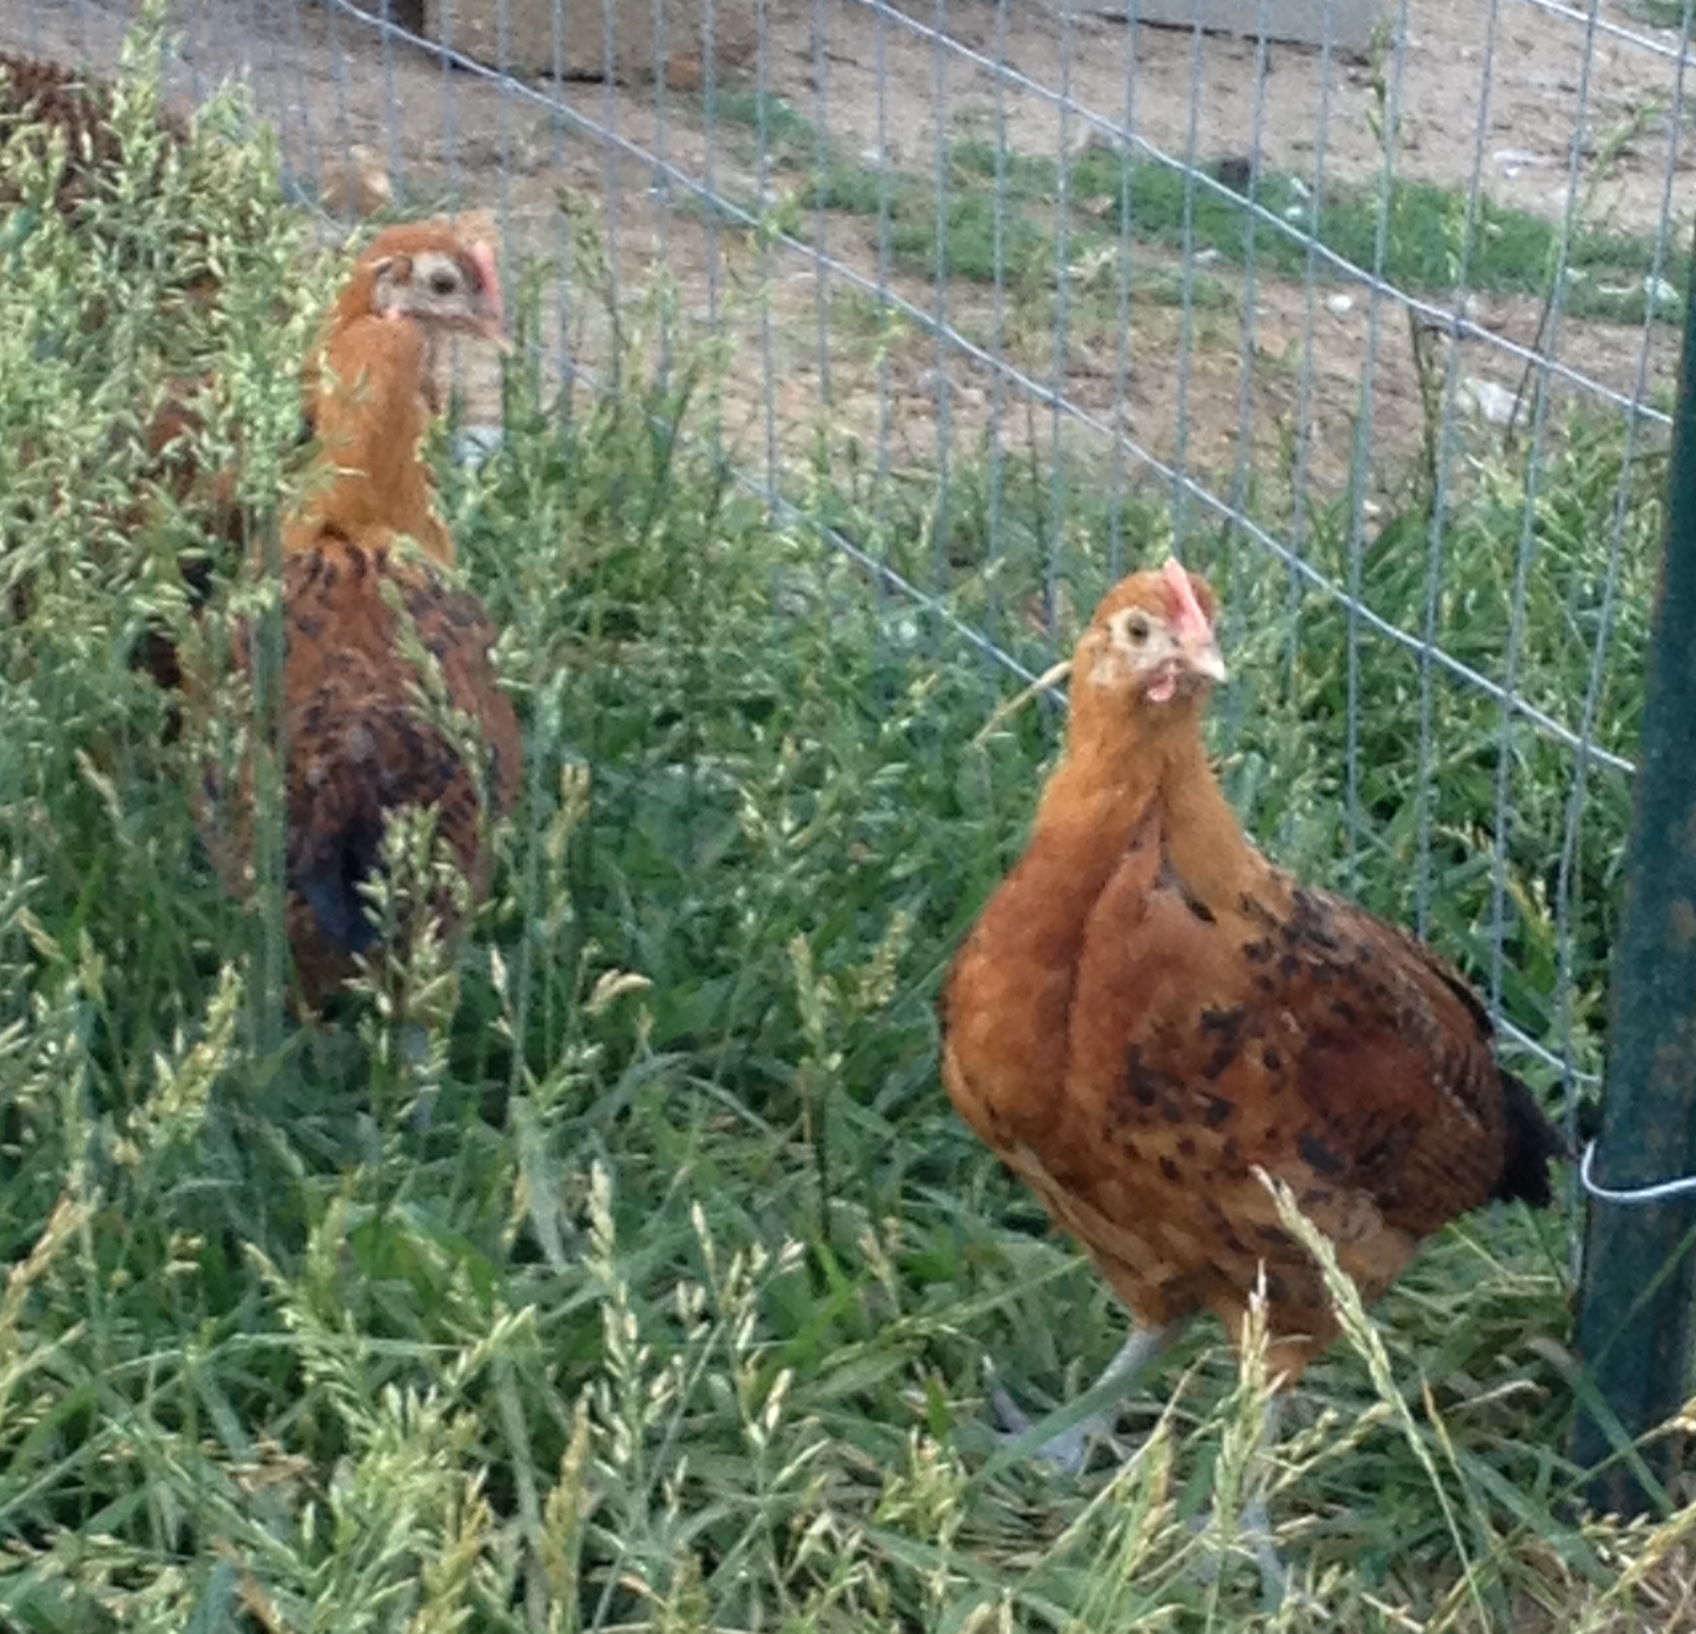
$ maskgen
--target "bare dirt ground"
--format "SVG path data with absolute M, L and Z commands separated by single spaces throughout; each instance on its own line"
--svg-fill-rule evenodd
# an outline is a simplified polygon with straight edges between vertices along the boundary
M 1068 321 L 1057 346 L 1054 300 L 998 302 L 990 287 L 956 280 L 945 289 L 880 267 L 875 219 L 790 211 L 791 232 L 821 242 L 830 259 L 710 219 L 688 185 L 752 203 L 762 186 L 749 131 L 706 116 L 700 89 L 574 82 L 540 87 L 451 72 L 404 43 L 386 49 L 362 23 L 301 0 L 182 0 L 173 19 L 183 44 L 172 82 L 185 98 L 236 72 L 246 76 L 309 195 L 349 164 L 391 172 L 403 205 L 452 200 L 496 210 L 513 248 L 557 258 L 548 311 L 566 316 L 572 360 L 595 363 L 607 335 L 567 258 L 562 202 L 600 226 L 622 305 L 661 279 L 675 284 L 682 329 L 719 338 L 733 353 L 723 418 L 734 447 L 755 468 L 817 445 L 886 442 L 894 467 L 934 465 L 940 428 L 965 451 L 989 438 L 1050 448 L 1056 433 L 1045 392 L 1063 399 L 1059 440 L 1097 460 L 1116 436 L 1145 474 L 1176 461 L 1212 484 L 1299 461 L 1317 500 L 1341 491 L 1361 433 L 1377 476 L 1394 472 L 1417 445 L 1425 416 L 1406 307 L 1358 286 L 1302 287 L 1206 266 L 1207 301 L 1185 304 L 1176 255 L 1137 247 L 1128 326 L 1120 323 L 1117 267 L 1063 266 Z M 934 174 L 939 143 L 1004 129 L 1011 149 L 1052 156 L 1078 151 L 1097 118 L 1128 129 L 1151 148 L 1203 164 L 1257 152 L 1263 166 L 1360 182 L 1382 167 L 1385 94 L 1401 108 L 1396 163 L 1403 174 L 1464 190 L 1476 177 L 1495 200 L 1560 220 L 1575 189 L 1585 218 L 1651 233 L 1668 213 L 1688 232 L 1693 143 L 1675 127 L 1676 39 L 1608 8 L 1595 28 L 1538 0 L 1413 0 L 1400 62 L 1330 59 L 1315 50 L 1061 15 L 1047 0 L 1020 0 L 1001 21 L 991 0 L 949 0 L 940 44 L 933 7 L 915 5 L 910 22 L 851 0 L 775 0 L 768 8 L 762 78 L 852 160 Z M 1677 328 L 1566 322 L 1540 340 L 1541 304 L 1525 298 L 1474 298 L 1467 310 L 1486 334 L 1436 349 L 1461 375 L 1517 390 L 1527 375 L 1521 349 L 1549 354 L 1562 394 L 1634 401 L 1665 387 L 1676 359 Z M 10 0 L 0 11 L 0 45 L 109 68 L 134 5 L 125 0 Z M 488 371 L 471 378 L 474 414 L 495 413 Z M 867 295 L 854 276 L 911 305 L 905 318 Z M 767 202 L 799 187 L 796 174 L 767 176 Z M 726 90 L 756 84 L 753 65 L 723 72 Z M 939 340 L 925 320 L 939 315 L 952 334 Z

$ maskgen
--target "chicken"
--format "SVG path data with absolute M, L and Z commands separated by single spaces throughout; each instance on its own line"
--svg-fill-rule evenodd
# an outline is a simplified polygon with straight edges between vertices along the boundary
M 497 270 L 484 238 L 491 224 L 478 214 L 394 226 L 379 234 L 358 259 L 354 273 L 326 318 L 303 374 L 300 444 L 312 439 L 323 402 L 319 384 L 320 361 L 348 327 L 386 303 L 398 281 L 423 290 L 431 278 L 443 279 L 444 300 L 451 303 L 457 278 L 474 278 L 494 297 L 489 317 L 456 321 L 421 307 L 416 314 L 425 338 L 424 402 L 430 413 L 440 413 L 446 405 L 441 385 L 451 333 L 466 332 L 505 347 Z M 143 433 L 150 464 L 143 475 L 169 494 L 179 506 L 195 505 L 203 516 L 205 536 L 212 550 L 243 550 L 253 539 L 254 518 L 235 502 L 239 476 L 233 467 L 208 473 L 201 469 L 197 449 L 206 421 L 198 404 L 214 383 L 208 380 L 176 379 Z M 139 642 L 132 660 L 163 688 L 174 691 L 181 683 L 181 666 L 174 644 L 161 629 L 149 628 Z M 213 558 L 198 557 L 182 564 L 191 607 L 202 606 L 211 585 Z M 453 263 L 456 257 L 466 258 L 464 266 L 444 273 L 434 262 Z M 413 518 L 427 528 L 437 525 L 422 510 Z M 414 502 L 412 475 L 401 478 Z M 343 463 L 359 465 L 357 454 Z
M 61 214 L 74 219 L 90 199 L 98 197 L 124 164 L 124 142 L 111 122 L 112 86 L 58 62 L 0 50 L 0 146 L 12 142 L 22 131 L 41 156 L 47 147 L 38 137 L 56 131 L 65 142 L 65 162 L 54 200 Z M 161 108 L 156 119 L 167 148 L 182 149 L 189 141 L 189 124 L 173 110 Z M 20 200 L 0 182 L 0 209 L 11 208 Z
M 126 236 L 125 216 L 166 186 L 168 165 L 184 166 L 209 189 L 223 181 L 216 141 L 199 142 L 185 117 L 161 105 L 151 115 L 160 143 L 156 154 L 140 168 L 114 121 L 114 85 L 55 61 L 0 51 L 0 145 L 45 160 L 53 136 L 64 140 L 64 163 L 53 194 L 57 211 L 78 238 L 91 242 L 91 254 L 114 257 L 121 266 L 136 253 Z M 237 554 L 246 544 L 251 519 L 236 502 L 237 476 L 233 470 L 203 471 L 199 456 L 209 379 L 179 375 L 166 379 L 159 406 L 143 426 L 114 432 L 114 441 L 139 440 L 137 503 L 117 523 L 122 532 L 133 532 L 147 525 L 155 492 L 198 515 L 209 550 Z M 142 283 L 153 290 L 163 320 L 212 310 L 223 287 L 216 267 L 225 258 L 215 245 L 191 232 L 173 243 L 169 257 L 151 256 Z M 176 647 L 160 627 L 142 631 L 130 660 L 169 690 L 181 679 Z M 211 575 L 212 557 L 197 554 L 183 559 L 183 572 L 191 606 L 203 602 Z M 33 599 L 27 578 L 11 585 L 9 609 L 19 621 L 28 616 Z M 12 177 L 0 173 L 0 219 L 24 201 Z M 233 204 L 225 225 L 252 232 L 251 200 Z M 97 301 L 82 315 L 84 327 L 97 331 L 107 323 L 105 307 Z M 155 332 L 181 339 L 182 323 L 161 321 Z
M 495 633 L 480 601 L 452 584 L 454 541 L 434 507 L 430 475 L 419 448 L 430 421 L 429 365 L 440 336 L 454 330 L 497 340 L 502 334 L 500 290 L 492 255 L 481 242 L 463 243 L 448 224 L 426 223 L 382 233 L 360 260 L 332 314 L 313 362 L 313 411 L 321 450 L 305 496 L 282 530 L 283 683 L 287 766 L 285 869 L 288 931 L 301 997 L 316 1010 L 377 941 L 359 888 L 377 868 L 390 816 L 405 808 L 430 808 L 476 900 L 487 891 L 490 869 L 485 816 L 510 810 L 522 774 L 519 726 L 511 701 L 498 685 L 490 656 Z M 251 772 L 246 766 L 235 791 L 209 770 L 202 803 L 203 834 L 222 879 L 238 895 L 251 886 Z M 461 739 L 420 708 L 429 681 L 403 651 L 405 627 L 398 604 L 440 677 L 437 702 L 460 715 L 487 764 L 467 764 Z M 458 915 L 444 897 L 432 905 L 450 932 Z M 246 634 L 234 643 L 243 677 L 249 675 Z M 197 689 L 204 715 L 212 686 L 204 679 Z
M 207 472 L 199 456 L 208 423 L 200 405 L 214 383 L 178 377 L 167 382 L 164 399 L 142 432 L 146 461 L 140 473 L 142 494 L 125 519 L 126 531 L 147 526 L 157 494 L 166 495 L 179 510 L 196 515 L 202 548 L 180 553 L 178 560 L 188 607 L 195 612 L 205 606 L 219 567 L 229 568 L 258 537 L 259 518 L 239 500 L 240 473 L 234 465 Z M 160 687 L 172 693 L 181 686 L 182 675 L 177 647 L 163 628 L 153 623 L 142 631 L 130 655 L 131 666 L 147 672 Z M 296 446 L 303 446 L 310 438 L 304 415 Z
M 328 166 L 322 193 L 322 201 L 326 209 L 337 215 L 370 218 L 389 210 L 394 204 L 393 186 L 381 155 L 370 146 L 355 143 L 349 146 L 344 162 Z
M 393 312 L 404 288 L 415 293 L 405 298 L 416 303 L 417 292 L 431 292 L 443 302 L 451 302 L 463 280 L 476 280 L 490 306 L 483 313 L 448 322 L 420 306 L 417 314 L 424 325 L 425 359 L 422 394 L 430 413 L 441 413 L 447 404 L 441 383 L 454 334 L 471 334 L 506 348 L 497 268 L 488 242 L 493 224 L 481 211 L 392 226 L 381 231 L 359 257 L 354 272 L 327 315 L 316 348 L 304 371 L 303 406 L 310 422 L 320 401 L 319 370 L 327 348 L 346 327 L 376 313 Z
M 1197 1313 L 1212 1310 L 1238 1340 L 1263 1267 L 1271 1374 L 1290 1386 L 1335 1337 L 1337 1326 L 1317 1266 L 1283 1226 L 1256 1167 L 1285 1182 L 1369 1300 L 1381 1296 L 1431 1232 L 1491 1198 L 1549 1202 L 1548 1163 L 1564 1146 L 1528 1089 L 1494 1060 L 1487 1011 L 1459 972 L 1412 937 L 1339 897 L 1300 885 L 1247 842 L 1207 763 L 1200 727 L 1210 688 L 1226 674 L 1214 636 L 1215 599 L 1208 586 L 1175 562 L 1130 576 L 1105 597 L 1075 651 L 1066 752 L 1043 792 L 1027 851 L 993 896 L 956 957 L 944 992 L 944 1082 L 958 1112 L 1079 1242 L 1134 1317 L 1132 1336 L 1108 1372 L 1125 1382 Z M 1097 1420 L 1047 1445 L 1048 1456 L 1077 1469 Z

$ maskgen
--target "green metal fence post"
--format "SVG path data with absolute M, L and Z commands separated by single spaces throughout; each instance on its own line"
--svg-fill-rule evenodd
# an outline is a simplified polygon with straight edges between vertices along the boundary
M 1628 1189 L 1696 1171 L 1696 282 L 1689 291 L 1669 483 L 1667 533 L 1651 639 L 1624 912 L 1611 970 L 1612 1008 L 1604 1104 L 1594 1177 L 1604 1186 Z M 1636 1436 L 1664 1422 L 1682 1406 L 1689 1390 L 1692 1319 L 1696 1311 L 1696 1259 L 1687 1242 L 1696 1226 L 1696 1197 L 1648 1205 L 1590 1202 L 1577 1344 L 1602 1401 L 1629 1435 Z M 1594 1480 L 1588 1495 L 1592 1509 L 1631 1516 L 1652 1506 L 1654 1498 L 1623 1460 Z M 1581 1404 L 1573 1445 L 1575 1460 L 1588 1469 L 1607 1457 L 1615 1442 L 1597 1416 Z M 1678 1449 L 1663 1441 L 1647 1461 L 1655 1479 L 1665 1480 Z

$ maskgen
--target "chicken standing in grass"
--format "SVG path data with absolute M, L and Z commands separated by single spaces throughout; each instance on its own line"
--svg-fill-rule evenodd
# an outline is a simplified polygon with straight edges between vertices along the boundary
M 1108 1372 L 1126 1381 L 1197 1313 L 1212 1310 L 1238 1339 L 1264 1267 L 1271 1373 L 1290 1385 L 1337 1334 L 1318 1266 L 1283 1226 L 1256 1167 L 1285 1182 L 1369 1300 L 1382 1294 L 1431 1232 L 1490 1198 L 1549 1202 L 1548 1163 L 1564 1146 L 1526 1087 L 1496 1063 L 1484 1005 L 1455 969 L 1412 937 L 1345 900 L 1300 885 L 1247 842 L 1207 763 L 1200 726 L 1211 685 L 1224 678 L 1209 587 L 1175 562 L 1128 577 L 1104 599 L 1075 651 L 1066 752 L 1041 798 L 1028 850 L 988 904 L 955 961 L 945 992 L 945 1084 L 957 1110 L 1083 1247 L 1134 1317 L 1132 1335 Z M 1046 1455 L 1075 1470 L 1105 1415 L 1047 1443 Z M 1008 1428 L 1024 1427 L 1015 1407 L 997 1398 Z
M 63 169 L 58 173 L 54 203 L 61 214 L 73 221 L 108 192 L 125 165 L 125 143 L 113 121 L 114 92 L 110 83 L 56 61 L 0 50 L 0 146 L 22 140 L 36 158 L 46 158 L 48 134 L 56 134 L 64 143 Z M 153 122 L 165 151 L 180 152 L 190 141 L 188 121 L 172 110 L 160 107 Z M 0 211 L 19 205 L 21 199 L 7 183 L 0 182 Z
M 118 117 L 119 92 L 106 80 L 49 59 L 0 50 L 0 149 L 8 162 L 0 168 L 0 220 L 20 243 L 37 229 L 30 209 L 35 184 L 22 185 L 31 164 L 47 165 L 56 142 L 63 145 L 53 180 L 52 204 L 70 231 L 96 255 L 126 271 L 143 257 L 136 284 L 148 293 L 157 330 L 181 331 L 184 314 L 214 308 L 220 295 L 219 252 L 203 235 L 188 231 L 171 242 L 168 254 L 137 242 L 136 220 L 173 184 L 186 186 L 182 173 L 207 185 L 216 180 L 214 142 L 200 142 L 186 117 L 160 104 Z M 180 505 L 204 501 L 210 518 L 208 531 L 222 541 L 236 541 L 242 522 L 234 503 L 233 475 L 203 473 L 196 455 L 206 380 L 175 377 L 167 382 L 157 411 L 137 430 L 146 457 L 139 472 L 145 484 L 156 484 Z M 159 678 L 173 671 L 174 654 L 156 631 L 144 641 L 139 661 Z M 100 330 L 109 322 L 105 304 L 95 300 L 81 318 L 88 331 Z M 13 585 L 12 612 L 26 617 L 30 591 L 26 580 Z M 145 508 L 139 505 L 127 521 L 130 529 L 141 526 Z M 226 226 L 243 218 L 246 207 L 239 205 Z
M 127 333 L 178 355 L 178 366 L 206 345 L 209 318 L 223 305 L 232 250 L 266 240 L 267 194 L 254 188 L 256 169 L 242 152 L 158 101 L 128 73 L 122 86 L 53 60 L 0 50 L 0 219 L 18 242 L 40 226 L 31 213 L 39 184 L 30 177 L 31 164 L 46 165 L 60 143 L 51 205 L 92 262 L 119 269 L 141 305 L 126 310 Z M 218 384 L 210 374 L 174 372 L 160 380 L 156 407 L 137 424 L 112 429 L 113 446 L 132 441 L 138 454 L 134 500 L 114 529 L 130 537 L 151 527 L 160 497 L 195 519 L 201 542 L 178 557 L 189 609 L 202 607 L 215 571 L 236 561 L 251 539 L 254 518 L 238 500 L 240 472 L 233 466 L 208 467 L 203 456 Z M 170 692 L 183 681 L 176 644 L 161 621 L 141 631 L 130 661 Z M 153 236 L 164 199 L 218 199 L 207 219 L 179 219 L 168 244 Z M 22 621 L 32 608 L 32 581 L 23 575 L 10 583 L 9 610 Z M 107 302 L 91 299 L 80 320 L 89 333 L 108 327 Z
M 510 700 L 498 685 L 490 657 L 495 633 L 478 598 L 451 584 L 455 543 L 433 505 L 433 482 L 419 448 L 432 415 L 431 356 L 445 334 L 502 337 L 501 293 L 491 252 L 447 222 L 390 229 L 364 253 L 328 321 L 309 369 L 312 411 L 320 452 L 300 509 L 281 530 L 287 826 L 285 869 L 289 937 L 302 998 L 317 1008 L 378 940 L 360 889 L 377 868 L 390 819 L 405 808 L 430 809 L 476 900 L 489 880 L 488 816 L 509 809 L 521 775 L 520 729 Z M 251 769 L 246 767 L 233 791 L 212 771 L 206 777 L 203 832 L 220 874 L 237 894 L 251 888 Z M 246 631 L 235 643 L 242 677 L 251 677 Z M 450 932 L 458 915 L 445 898 L 431 905 Z
M 333 348 L 349 348 L 348 330 L 360 319 L 370 317 L 380 302 L 391 316 L 405 307 L 424 337 L 422 400 L 429 415 L 445 408 L 441 380 L 449 346 L 456 333 L 494 339 L 500 328 L 498 276 L 483 236 L 489 226 L 481 217 L 468 215 L 393 226 L 380 233 L 360 256 L 355 271 L 326 318 L 303 374 L 299 440 L 304 444 L 317 432 L 319 413 L 342 414 L 341 440 L 359 435 L 359 412 L 340 408 L 320 390 L 319 370 Z M 181 506 L 195 499 L 206 514 L 206 537 L 215 554 L 183 563 L 191 607 L 204 606 L 220 551 L 237 552 L 253 542 L 256 519 L 237 503 L 238 471 L 230 466 L 209 473 L 201 469 L 198 444 L 206 425 L 201 399 L 213 390 L 213 380 L 175 380 L 143 433 L 154 476 Z M 175 689 L 182 679 L 176 647 L 160 630 L 150 630 L 138 650 L 138 661 L 163 688 Z M 495 325 L 460 312 L 460 279 L 485 277 L 495 294 Z M 391 463 L 412 505 L 419 485 Z M 391 270 L 401 262 L 421 269 L 398 281 Z M 430 476 L 418 461 L 426 494 Z M 436 292 L 427 287 L 433 279 L 442 285 Z M 353 489 L 339 496 L 345 505 Z

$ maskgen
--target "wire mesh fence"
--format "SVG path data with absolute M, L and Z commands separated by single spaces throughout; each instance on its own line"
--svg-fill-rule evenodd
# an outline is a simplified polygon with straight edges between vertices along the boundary
M 713 438 L 746 488 L 868 569 L 866 593 L 911 599 L 997 665 L 1029 680 L 1065 645 L 1096 588 L 1172 536 L 1223 577 L 1228 604 L 1259 607 L 1282 697 L 1333 714 L 1337 870 L 1375 851 L 1396 865 L 1399 910 L 1473 962 L 1511 1039 L 1574 1089 L 1593 1077 L 1632 741 L 1686 254 L 1689 15 L 1525 0 L 1403 0 L 1378 13 L 1327 0 L 1318 43 L 1289 43 L 1291 8 L 1274 0 L 1241 7 L 1235 34 L 1047 0 L 716 0 L 567 6 L 566 0 L 191 0 L 176 10 L 170 80 L 191 97 L 245 74 L 302 199 L 332 223 L 361 210 L 479 207 L 495 213 L 509 259 L 538 266 L 536 344 L 553 374 L 614 387 L 615 342 L 573 244 L 591 226 L 619 301 L 664 284 L 662 351 L 712 342 L 725 362 Z M 0 45 L 110 69 L 133 8 L 94 0 L 16 0 L 0 23 Z M 493 375 L 465 382 L 471 421 L 499 416 Z M 1226 722 L 1231 745 L 1253 695 Z

